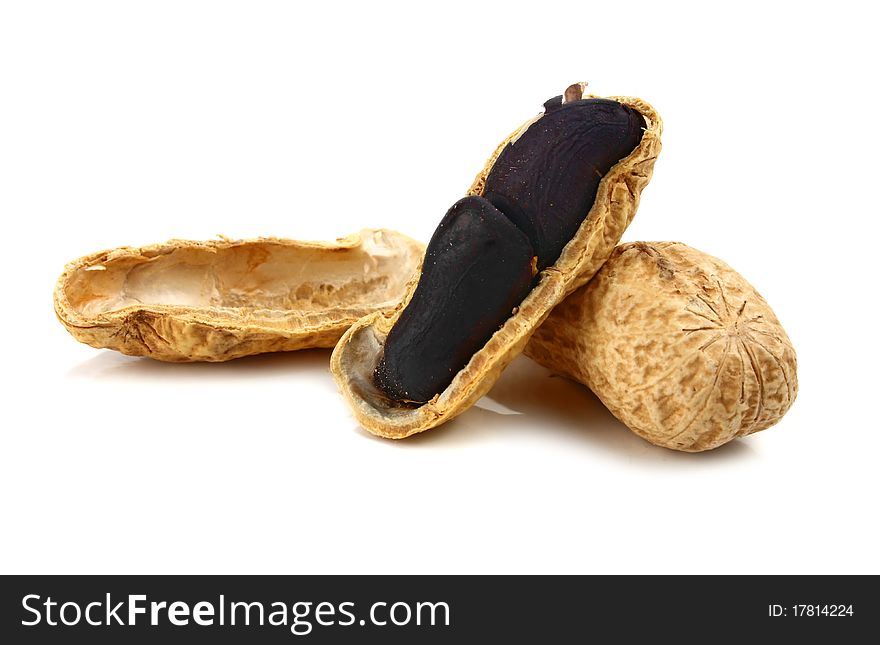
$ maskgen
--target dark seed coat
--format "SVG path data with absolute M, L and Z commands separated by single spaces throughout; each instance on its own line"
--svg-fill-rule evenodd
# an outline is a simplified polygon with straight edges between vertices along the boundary
M 387 337 L 383 355 L 375 371 L 375 384 L 390 398 L 400 401 L 425 402 L 446 388 L 455 376 L 511 315 L 512 311 L 530 291 L 533 277 L 532 266 L 533 251 L 527 237 L 502 213 L 481 197 L 467 197 L 454 204 L 444 217 L 428 245 L 419 282 L 411 300 Z
M 545 104 L 545 114 L 502 151 L 487 178 L 484 197 L 516 224 L 529 238 L 538 257 L 538 268 L 542 269 L 553 264 L 577 231 L 594 202 L 599 182 L 612 166 L 632 152 L 640 142 L 645 124 L 643 117 L 630 107 L 609 99 L 583 99 L 562 105 L 560 97 L 554 97 Z
M 374 373 L 374 382 L 389 398 L 401 402 L 424 403 L 445 389 L 532 289 L 533 258 L 537 255 L 537 269 L 552 265 L 576 232 L 593 205 L 600 180 L 617 162 L 631 153 L 640 142 L 645 122 L 638 112 L 613 100 L 585 99 L 563 104 L 561 95 L 545 102 L 545 114 L 502 151 L 488 176 L 483 197 L 462 198 L 447 212 L 428 246 L 420 279 L 412 298 L 387 337 L 383 354 Z

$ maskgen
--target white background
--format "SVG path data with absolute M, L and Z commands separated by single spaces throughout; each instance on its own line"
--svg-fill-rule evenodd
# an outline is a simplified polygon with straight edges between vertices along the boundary
M 494 572 L 880 572 L 877 550 L 878 426 L 876 301 L 878 212 L 877 49 L 870 3 L 552 3 L 439 3 L 174 2 L 5 2 L 0 10 L 0 192 L 3 368 L 0 569 L 4 572 L 175 573 Z M 224 364 L 163 364 L 78 345 L 53 317 L 52 287 L 65 262 L 100 249 L 214 235 L 333 239 L 367 226 L 395 228 L 425 241 L 500 140 L 568 84 L 587 79 L 594 94 L 634 94 L 651 102 L 665 119 L 664 148 L 627 240 L 678 240 L 723 258 L 750 280 L 771 303 L 799 352 L 800 397 L 777 427 L 707 454 L 687 455 L 653 447 L 625 430 L 588 391 L 520 357 L 481 404 L 448 425 L 400 443 L 376 439 L 359 429 L 335 390 L 325 349 L 251 358 Z

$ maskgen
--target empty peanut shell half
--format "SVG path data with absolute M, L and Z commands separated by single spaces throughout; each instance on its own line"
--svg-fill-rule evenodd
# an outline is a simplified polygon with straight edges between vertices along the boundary
M 550 254 L 549 266 L 542 267 L 540 257 L 536 258 L 540 270 L 530 291 L 501 326 L 452 378 L 451 383 L 425 403 L 392 400 L 377 387 L 374 373 L 381 358 L 387 336 L 415 292 L 418 281 L 414 279 L 405 297 L 396 307 L 369 315 L 355 323 L 342 337 L 331 358 L 331 370 L 340 389 L 361 425 L 372 433 L 389 438 L 403 438 L 444 423 L 467 409 L 489 390 L 512 359 L 523 350 L 530 336 L 557 303 L 588 280 L 606 260 L 636 212 L 641 192 L 651 177 L 654 161 L 660 150 L 661 120 L 652 107 L 640 99 L 628 97 L 609 97 L 614 101 L 634 109 L 644 120 L 644 131 L 635 148 L 604 173 L 576 231 L 557 257 Z M 544 112 L 521 126 L 502 142 L 491 156 L 469 190 L 468 195 L 483 197 L 493 166 L 508 146 L 515 152 L 515 144 L 547 114 L 558 114 L 557 97 Z M 559 141 L 552 143 L 567 151 L 578 148 L 581 142 Z M 573 100 L 580 100 L 582 87 L 571 86 L 578 90 Z M 508 161 L 516 163 L 515 156 L 508 155 Z
M 641 437 L 659 446 L 690 452 L 707 450 L 774 425 L 791 406 L 797 393 L 797 362 L 791 342 L 764 298 L 741 276 L 722 261 L 678 242 L 639 242 L 620 245 L 594 278 L 559 305 L 532 337 L 525 354 L 547 367 L 589 386 L 615 416 Z
M 385 230 L 365 230 L 332 243 L 266 238 L 240 241 L 222 240 L 200 242 L 179 240 L 143 247 L 125 247 L 89 255 L 67 264 L 53 292 L 56 316 L 76 339 L 92 346 L 165 361 L 223 361 L 259 353 L 333 346 L 351 324 L 368 313 L 393 306 L 405 294 L 408 281 L 417 269 L 425 246 L 397 232 Z

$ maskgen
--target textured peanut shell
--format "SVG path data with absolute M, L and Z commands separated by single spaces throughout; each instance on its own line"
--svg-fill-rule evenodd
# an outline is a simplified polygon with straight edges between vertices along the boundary
M 53 292 L 56 316 L 76 339 L 91 346 L 166 361 L 223 361 L 259 353 L 334 346 L 345 330 L 360 317 L 399 301 L 425 250 L 423 245 L 399 233 L 385 230 L 365 230 L 332 243 L 306 242 L 274 238 L 234 241 L 225 239 L 202 242 L 178 240 L 145 247 L 123 247 L 86 256 L 67 264 Z
M 533 336 L 525 353 L 541 364 L 589 386 L 616 417 L 648 442 L 671 449 L 693 452 L 707 450 L 774 425 L 792 405 L 797 393 L 796 355 L 788 337 L 764 298 L 741 276 L 722 261 L 677 242 L 638 242 L 621 245 L 589 283 L 562 302 Z
M 331 369 L 337 384 L 359 423 L 370 432 L 383 437 L 399 439 L 440 425 L 464 411 L 490 390 L 510 361 L 522 352 L 530 336 L 557 303 L 589 280 L 608 257 L 637 210 L 640 194 L 651 178 L 654 161 L 659 153 L 662 122 L 653 108 L 641 99 L 629 97 L 608 97 L 641 112 L 646 122 L 646 130 L 638 147 L 613 167 L 600 182 L 594 204 L 573 239 L 569 242 L 556 262 L 541 272 L 538 282 L 516 311 L 457 375 L 446 389 L 429 402 L 417 407 L 406 406 L 389 400 L 374 386 L 372 376 L 387 336 L 415 289 L 418 277 L 413 279 L 405 297 L 394 308 L 369 315 L 358 321 L 343 335 L 331 358 Z M 482 195 L 487 177 L 499 155 L 508 142 L 516 138 L 539 117 L 527 122 L 499 144 L 475 179 L 467 195 Z

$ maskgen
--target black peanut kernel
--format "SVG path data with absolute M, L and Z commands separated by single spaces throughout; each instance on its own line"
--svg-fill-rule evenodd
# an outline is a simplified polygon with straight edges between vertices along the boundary
M 503 149 L 488 175 L 483 197 L 465 197 L 450 208 L 428 245 L 420 279 L 413 296 L 388 335 L 374 375 L 375 385 L 394 401 L 424 403 L 446 388 L 471 358 L 507 320 L 533 287 L 535 271 L 552 265 L 575 234 L 593 205 L 600 180 L 614 165 L 638 147 L 646 123 L 636 110 L 615 101 L 604 99 L 579 99 L 564 104 L 560 96 L 545 102 L 545 114 Z
M 618 161 L 631 153 L 639 143 L 645 126 L 643 117 L 630 107 L 608 99 L 583 99 L 552 108 L 526 130 L 518 140 L 506 146 L 496 161 L 486 181 L 484 196 L 527 234 L 535 249 L 540 270 L 552 265 L 575 234 L 592 206 L 600 180 Z
M 425 402 L 447 387 L 455 375 L 488 340 L 531 289 L 533 252 L 527 237 L 489 202 L 481 197 L 466 197 L 452 206 L 441 222 L 428 245 L 419 282 L 412 298 L 387 337 L 384 351 L 375 373 L 376 384 L 391 398 L 400 401 Z

